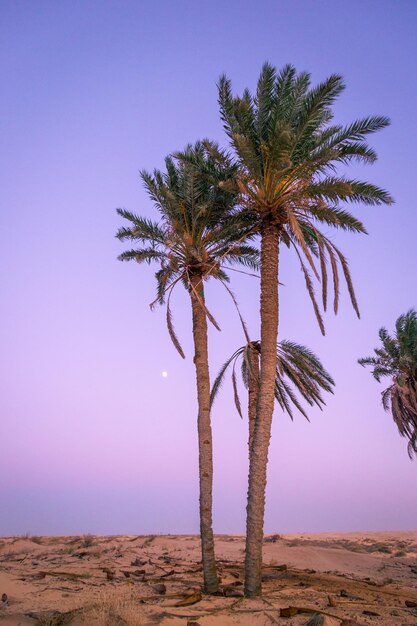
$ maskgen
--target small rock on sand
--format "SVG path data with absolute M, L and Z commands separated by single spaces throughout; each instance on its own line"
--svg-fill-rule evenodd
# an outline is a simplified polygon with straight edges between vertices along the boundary
M 165 594 L 166 592 L 166 585 L 162 583 L 160 583 L 153 585 L 153 587 L 152 587 L 155 592 L 159 594 Z

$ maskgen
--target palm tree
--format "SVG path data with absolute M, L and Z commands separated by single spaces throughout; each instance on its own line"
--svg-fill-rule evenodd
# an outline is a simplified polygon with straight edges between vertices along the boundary
M 299 399 L 297 393 L 311 406 L 316 405 L 321 409 L 325 404 L 321 392 L 322 390 L 333 393 L 334 382 L 316 355 L 306 347 L 288 340 L 282 340 L 277 347 L 277 360 L 275 386 L 275 398 L 281 409 L 293 419 L 292 404 L 308 421 L 308 416 Z M 211 395 L 212 405 L 223 382 L 227 369 L 232 366 L 232 381 L 236 408 L 241 418 L 242 413 L 236 378 L 236 366 L 239 359 L 241 360 L 241 372 L 243 381 L 248 393 L 249 451 L 252 446 L 256 417 L 256 410 L 259 387 L 260 341 L 248 341 L 248 343 L 235 351 L 229 359 L 223 364 L 213 385 Z
M 229 278 L 223 268 L 225 263 L 242 263 L 250 267 L 257 268 L 258 250 L 242 242 L 246 236 L 245 230 L 239 226 L 235 218 L 236 195 L 220 187 L 218 183 L 226 181 L 234 172 L 234 167 L 217 146 L 206 141 L 187 148 L 186 152 L 199 166 L 199 176 L 196 175 L 196 168 L 169 157 L 165 160 L 166 174 L 156 170 L 152 174 L 142 171 L 141 176 L 147 191 L 160 215 L 159 223 L 122 209 L 117 212 L 131 224 L 127 227 L 120 228 L 116 236 L 122 241 L 130 240 L 137 244 L 135 248 L 122 253 L 118 259 L 125 261 L 135 260 L 139 263 L 156 261 L 160 267 L 156 273 L 157 287 L 157 297 L 152 305 L 166 303 L 166 318 L 169 334 L 178 352 L 184 359 L 184 353 L 174 330 L 170 305 L 172 291 L 178 283 L 182 283 L 190 296 L 194 345 L 194 360 L 197 380 L 200 510 L 200 525 L 205 593 L 215 593 L 218 589 L 212 523 L 212 483 L 213 479 L 212 438 L 210 415 L 210 383 L 208 358 L 207 319 L 219 330 L 218 324 L 205 304 L 204 283 L 211 276 L 225 285 Z
M 379 335 L 382 345 L 374 350 L 376 356 L 363 358 L 357 361 L 363 366 L 370 365 L 372 369 L 372 375 L 379 382 L 386 377 L 391 378 L 391 385 L 382 392 L 382 404 L 386 411 L 391 410 L 392 416 L 401 436 L 408 438 L 408 453 L 411 459 L 414 452 L 417 456 L 417 312 L 412 309 L 398 318 L 395 325 L 395 336 L 390 336 L 385 328 L 380 328 Z
M 241 97 L 233 97 L 230 80 L 222 76 L 219 83 L 219 100 L 221 117 L 239 166 L 237 178 L 242 214 L 261 239 L 261 372 L 256 424 L 250 462 L 248 495 L 245 570 L 245 592 L 249 597 L 261 594 L 262 549 L 267 461 L 273 411 L 276 373 L 276 351 L 278 332 L 278 264 L 280 243 L 291 246 L 299 257 L 313 305 L 323 333 L 324 328 L 315 298 L 308 266 L 319 279 L 313 253 L 318 257 L 322 281 L 323 306 L 326 307 L 327 289 L 326 261 L 330 259 L 335 291 L 335 308 L 337 312 L 339 284 L 336 265 L 339 260 L 345 276 L 353 306 L 359 313 L 346 260 L 316 226 L 323 225 L 355 232 L 366 232 L 363 224 L 340 206 L 341 202 L 361 202 L 368 205 L 390 204 L 392 200 L 387 192 L 373 185 L 337 174 L 337 168 L 355 161 L 373 163 L 377 153 L 366 143 L 366 136 L 388 126 L 389 120 L 383 116 L 368 117 L 345 126 L 331 124 L 333 116 L 332 105 L 345 87 L 341 76 L 333 75 L 315 87 L 310 88 L 310 75 L 305 72 L 297 74 L 294 67 L 287 65 L 279 72 L 266 63 L 261 72 L 255 97 L 246 89 Z

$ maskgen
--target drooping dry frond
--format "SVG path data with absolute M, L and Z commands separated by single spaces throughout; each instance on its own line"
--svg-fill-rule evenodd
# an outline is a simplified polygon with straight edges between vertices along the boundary
M 238 390 L 237 385 L 235 367 L 235 362 L 232 369 L 232 380 L 234 395 L 234 400 L 236 408 L 241 418 L 243 418 Z
M 175 347 L 183 359 L 185 357 L 184 352 L 175 332 L 172 319 L 172 315 L 170 307 L 170 299 L 172 292 L 172 287 L 167 298 L 166 313 L 166 319 L 168 331 L 171 339 Z
M 307 291 L 313 306 L 314 312 L 321 331 L 324 336 L 325 334 L 325 329 L 323 319 L 320 312 L 315 295 L 313 283 L 309 272 L 305 265 L 299 252 L 296 246 L 293 246 L 299 259 L 300 264 L 305 280 Z

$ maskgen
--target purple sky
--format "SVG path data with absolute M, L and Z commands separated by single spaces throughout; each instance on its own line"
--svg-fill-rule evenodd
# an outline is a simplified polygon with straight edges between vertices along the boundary
M 417 4 L 413 0 L 391 1 L 210 1 L 41 1 L 3 0 L 0 9 L 1 86 L 0 127 L 2 165 L 0 169 L 1 286 L 0 365 L 0 534 L 198 532 L 196 410 L 189 301 L 179 288 L 174 298 L 175 324 L 188 358 L 182 361 L 169 341 L 162 310 L 151 313 L 147 304 L 154 298 L 154 269 L 116 261 L 123 247 L 113 236 L 121 222 L 114 210 L 120 206 L 153 216 L 152 206 L 139 182 L 138 169 L 160 167 L 166 154 L 206 135 L 225 144 L 217 107 L 216 81 L 223 71 L 232 79 L 235 91 L 253 87 L 265 59 L 279 67 L 289 62 L 312 73 L 314 83 L 335 72 L 343 74 L 349 87 L 336 106 L 337 120 L 344 123 L 370 113 L 391 116 L 393 125 L 372 139 L 380 158 L 376 165 L 353 172 L 390 190 L 396 201 L 395 207 L 354 209 L 367 226 L 370 236 L 334 236 L 349 257 L 363 318 L 358 322 L 344 292 L 339 316 L 326 315 L 327 337 L 320 336 L 296 261 L 285 251 L 282 256 L 280 336 L 306 344 L 318 353 L 338 384 L 323 413 L 310 410 L 311 424 L 298 415 L 293 423 L 276 410 L 270 454 L 266 532 L 399 529 L 417 528 L 417 462 L 408 461 L 405 442 L 380 406 L 380 387 L 355 360 L 372 352 L 380 325 L 391 327 L 398 315 L 417 305 L 415 165 L 417 91 L 415 77 Z M 215 532 L 244 531 L 247 470 L 246 427 L 233 408 L 231 384 L 228 379 L 213 411 L 215 454 Z M 208 287 L 208 303 L 222 326 L 221 333 L 210 330 L 211 374 L 242 341 L 233 307 L 219 287 Z M 232 282 L 254 338 L 258 336 L 258 281 L 235 274 Z

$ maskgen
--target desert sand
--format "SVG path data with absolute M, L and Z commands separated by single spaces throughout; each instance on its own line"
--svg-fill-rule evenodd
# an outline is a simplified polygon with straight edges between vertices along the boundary
M 200 564 L 199 541 L 196 536 L 128 536 L 4 537 L 0 539 L 0 626 L 136 626 L 149 625 L 174 626 L 269 625 L 274 624 L 344 626 L 381 624 L 388 625 L 417 625 L 417 532 L 274 535 L 266 536 L 264 546 L 264 595 L 262 599 L 243 599 L 243 574 L 244 538 L 240 536 L 216 536 L 216 546 L 222 594 L 212 598 L 201 594 L 202 573 Z

